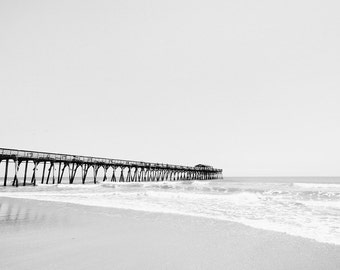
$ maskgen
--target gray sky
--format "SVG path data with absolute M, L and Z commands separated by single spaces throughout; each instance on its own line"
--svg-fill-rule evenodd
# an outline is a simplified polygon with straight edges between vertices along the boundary
M 198 163 L 207 163 L 224 169 L 224 174 L 233 176 L 270 175 L 340 175 L 340 30 L 339 1 L 316 0 L 252 1 L 190 1 L 186 0 L 156 1 L 69 0 L 65 1 L 34 0 L 30 1 L 0 0 L 0 110 L 1 114 L 0 147 L 18 148 L 191 165 Z

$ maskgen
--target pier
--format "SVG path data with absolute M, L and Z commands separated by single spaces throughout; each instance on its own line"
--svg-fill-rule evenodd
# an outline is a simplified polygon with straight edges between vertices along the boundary
M 222 178 L 222 169 L 217 169 L 210 166 L 199 164 L 195 166 L 185 166 L 137 161 L 105 158 L 65 154 L 0 148 L 0 165 L 4 164 L 3 186 L 10 185 L 15 186 L 36 185 L 38 180 L 42 184 L 58 184 L 65 183 L 72 184 L 75 182 L 76 176 L 80 174 L 82 184 L 91 182 L 95 184 L 100 181 L 123 182 L 171 181 L 200 180 L 205 180 L 218 179 Z M 9 172 L 10 166 L 13 173 L 13 177 L 9 178 Z M 19 177 L 19 173 L 20 167 L 24 177 Z M 41 171 L 41 177 L 37 177 L 37 171 Z M 99 177 L 98 170 L 101 170 L 103 176 Z M 91 169 L 92 177 L 88 176 Z M 29 166 L 32 169 L 28 170 Z

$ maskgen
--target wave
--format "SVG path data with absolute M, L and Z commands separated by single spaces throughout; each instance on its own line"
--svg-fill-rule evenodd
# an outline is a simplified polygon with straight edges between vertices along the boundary
M 300 201 L 301 204 L 308 206 L 322 208 L 333 209 L 340 210 L 340 201 L 315 201 L 311 200 L 309 201 Z M 339 213 L 340 215 L 340 212 Z
M 8 191 L 0 192 L 0 196 L 78 204 L 85 205 L 153 212 L 168 213 L 185 215 L 237 222 L 242 224 L 260 229 L 276 231 L 312 239 L 317 241 L 340 245 L 340 201 L 339 192 L 333 192 L 323 189 L 306 191 L 306 183 L 282 184 L 267 184 L 263 185 L 226 183 L 192 181 L 185 184 L 181 182 L 141 183 L 127 183 L 107 182 L 99 184 L 79 185 L 38 185 L 38 187 L 29 187 L 21 189 L 7 189 Z M 317 184 L 307 184 L 308 188 Z M 330 184 L 320 184 L 324 187 Z
M 293 186 L 303 188 L 307 188 L 320 189 L 333 188 L 340 189 L 340 184 L 334 184 L 318 183 L 293 183 Z

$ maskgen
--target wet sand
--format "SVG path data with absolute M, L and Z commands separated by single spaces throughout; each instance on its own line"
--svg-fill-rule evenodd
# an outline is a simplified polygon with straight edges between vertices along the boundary
M 203 218 L 96 207 L 92 207 L 72 204 L 18 199 L 0 198 L 0 269 L 144 269 L 262 269 L 316 269 L 340 270 L 340 246 L 319 243 L 312 240 L 269 231 L 255 229 L 236 223 Z

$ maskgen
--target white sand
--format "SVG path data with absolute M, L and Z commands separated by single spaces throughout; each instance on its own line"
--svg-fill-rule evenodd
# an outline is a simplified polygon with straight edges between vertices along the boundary
M 273 232 L 255 229 L 235 223 L 202 218 L 112 209 L 69 204 L 28 200 L 0 198 L 0 250 L 0 269 L 112 269 L 262 269 L 315 269 L 340 270 L 340 246 L 318 243 L 314 241 Z

